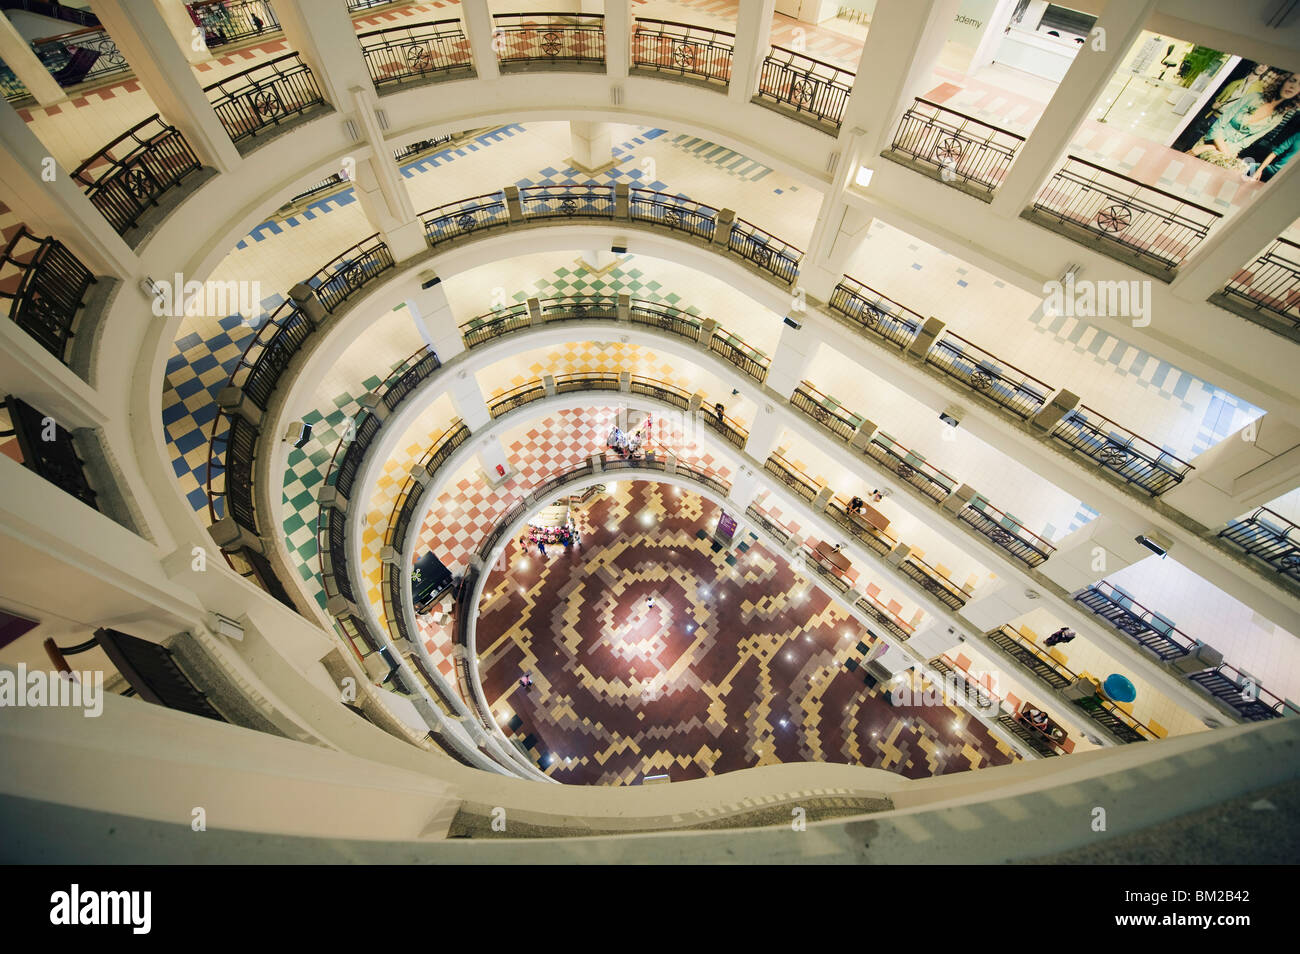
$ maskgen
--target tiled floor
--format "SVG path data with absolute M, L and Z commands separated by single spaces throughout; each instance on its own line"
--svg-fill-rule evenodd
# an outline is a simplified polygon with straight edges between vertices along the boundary
M 488 579 L 478 627 L 480 673 L 489 704 L 511 736 L 521 739 L 551 776 L 567 783 L 619 785 L 663 773 L 676 782 L 763 764 L 812 760 L 870 765 L 915 778 L 1010 762 L 1014 756 L 961 710 L 947 706 L 894 708 L 856 665 L 871 639 L 818 591 L 799 601 L 797 578 L 783 558 L 751 540 L 742 552 L 714 551 L 707 532 L 717 509 L 692 494 L 652 482 L 619 483 L 614 493 L 595 498 L 581 514 L 582 545 L 571 552 L 553 546 L 544 559 L 512 542 L 505 565 Z M 531 690 L 518 685 L 523 673 L 534 680 Z

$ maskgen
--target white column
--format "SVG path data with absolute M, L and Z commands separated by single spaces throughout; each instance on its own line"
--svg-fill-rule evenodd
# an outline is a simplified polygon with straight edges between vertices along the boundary
M 1239 430 L 1193 460 L 1194 469 L 1184 481 L 1161 496 L 1163 502 L 1212 529 L 1220 528 L 1229 520 L 1253 508 L 1275 499 L 1300 485 L 1300 429 L 1274 414 L 1268 414 Z
M 788 398 L 802 381 L 817 344 L 813 331 L 805 328 L 796 329 L 788 324 L 782 324 L 778 343 L 773 355 L 766 379 L 766 386 L 784 398 Z
M 613 124 L 601 122 L 586 122 L 571 120 L 569 124 L 570 130 L 572 157 L 574 164 L 587 173 L 593 173 L 613 162 Z
M 0 199 L 34 232 L 41 236 L 51 234 L 66 245 L 95 273 L 123 277 L 132 276 L 139 264 L 136 255 L 63 169 L 59 168 L 43 144 L 7 102 L 0 105 Z M 46 169 L 54 178 L 47 182 Z
M 464 341 L 454 313 L 446 296 L 445 287 L 431 270 L 424 270 L 403 294 L 407 308 L 423 339 L 437 354 L 441 362 L 446 362 L 465 351 Z
M 475 375 L 467 370 L 460 370 L 450 381 L 447 392 L 458 415 L 473 433 L 490 424 L 491 416 Z
M 480 443 L 476 453 L 476 458 L 486 480 L 495 487 L 513 475 L 513 470 L 506 450 L 497 436 L 491 436 Z
M 242 162 L 239 154 L 215 112 L 162 14 L 155 5 L 124 0 L 94 0 L 92 7 L 164 119 L 180 130 L 202 163 L 228 173 Z
M 66 94 L 7 17 L 0 13 L 0 57 L 34 97 L 39 105 L 45 106 L 61 102 L 67 98 Z
M 1300 175 L 1295 164 L 1290 164 L 1261 189 L 1251 204 L 1233 214 L 1229 220 L 1220 224 L 1180 269 L 1171 287 L 1177 296 L 1186 300 L 1200 302 L 1216 292 L 1239 270 L 1252 262 L 1257 255 L 1292 224 L 1300 207 Z
M 1168 545 L 1154 530 L 1145 530 L 1107 516 L 1100 516 L 1056 543 L 1056 552 L 1038 569 L 1044 576 L 1058 584 L 1069 593 L 1073 593 L 1140 561 L 1156 554 L 1135 541 L 1140 532 Z
M 1159 0 L 1128 0 L 1123 3 L 1108 3 L 1089 38 L 1081 45 L 1074 60 L 1028 139 L 1020 147 L 1018 156 L 994 197 L 991 208 L 1004 217 L 1016 217 L 1030 203 L 1045 180 L 1054 172 L 1075 131 L 1085 119 L 1128 53 Z
M 748 103 L 756 91 L 762 63 L 770 48 L 770 35 L 776 0 L 749 0 L 738 5 L 732 71 L 728 94 L 735 102 Z
M 463 0 L 460 6 L 463 27 L 470 44 L 472 60 L 477 78 L 481 80 L 497 78 L 500 74 L 494 37 L 494 27 L 486 0 Z
M 1028 594 L 1036 592 L 1013 580 L 983 592 L 967 603 L 961 611 L 961 616 L 983 634 L 1044 605 L 1039 597 Z
M 186 7 L 185 0 L 154 0 L 163 18 L 176 41 L 188 61 L 193 64 L 205 62 L 212 57 L 206 44 L 203 31 L 193 21 Z
M 382 233 L 396 261 L 401 262 L 425 251 L 428 247 L 423 229 L 392 151 L 385 140 L 377 118 L 377 96 L 368 81 L 365 86 L 354 87 L 349 91 L 352 113 L 372 151 L 371 158 L 357 164 L 356 194 L 370 223 Z
M 767 404 L 762 404 L 755 415 L 753 423 L 749 430 L 749 436 L 746 446 L 746 453 L 761 464 L 777 447 L 784 429 L 772 406 Z
M 630 61 L 630 34 L 632 21 L 631 0 L 605 0 L 604 7 L 605 49 L 606 73 L 611 82 L 619 82 L 628 76 Z
M 349 91 L 354 87 L 369 88 L 372 84 L 351 18 L 344 3 L 321 3 L 317 0 L 275 0 L 274 8 L 288 43 L 312 70 L 326 99 L 341 112 L 351 109 L 352 101 Z
M 875 158 L 889 144 L 905 105 L 930 86 L 932 73 L 946 39 L 960 0 L 879 0 L 864 45 L 853 88 L 846 106 L 842 128 L 864 132 L 863 156 Z

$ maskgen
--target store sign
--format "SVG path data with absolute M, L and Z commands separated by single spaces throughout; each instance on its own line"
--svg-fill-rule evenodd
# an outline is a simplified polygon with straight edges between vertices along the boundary
M 737 524 L 736 520 L 726 512 L 722 512 L 719 518 L 717 530 L 717 535 L 725 538 L 729 540 L 733 537 Z

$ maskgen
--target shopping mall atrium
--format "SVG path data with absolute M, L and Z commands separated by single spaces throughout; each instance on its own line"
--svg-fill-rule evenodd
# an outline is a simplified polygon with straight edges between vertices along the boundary
M 1 0 L 0 327 L 0 852 L 6 861 L 947 862 L 1276 862 L 1300 830 L 1300 267 L 1300 5 L 1284 0 L 554 0 Z

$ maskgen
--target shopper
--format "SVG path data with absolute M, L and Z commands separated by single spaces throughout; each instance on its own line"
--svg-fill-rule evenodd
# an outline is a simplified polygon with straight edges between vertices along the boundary
M 1045 641 L 1045 645 L 1049 646 L 1054 646 L 1061 643 L 1067 643 L 1074 639 L 1077 634 L 1067 627 L 1062 627 L 1049 635 Z

